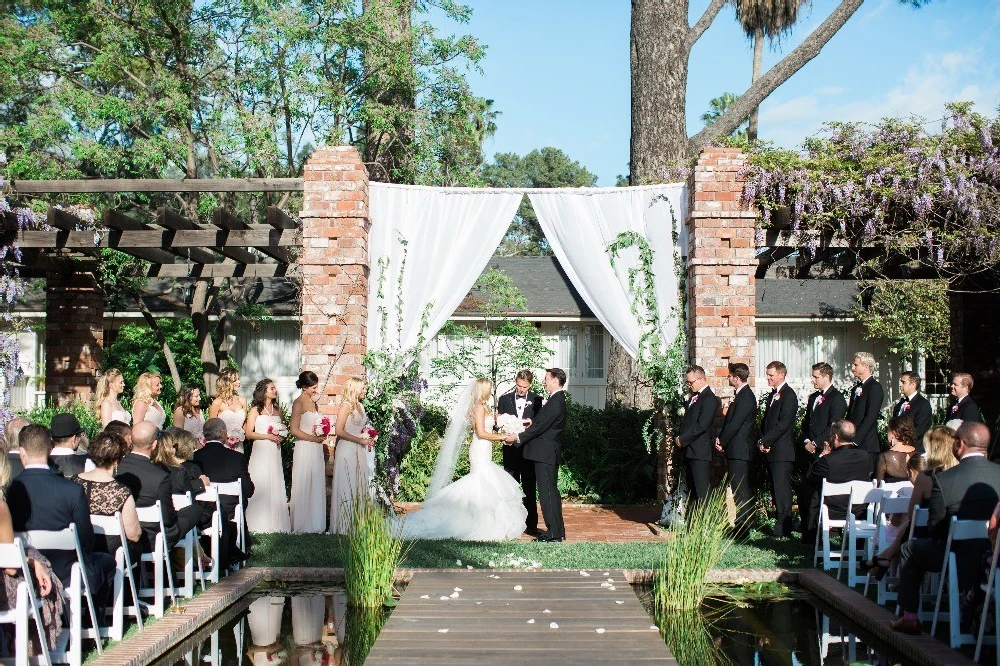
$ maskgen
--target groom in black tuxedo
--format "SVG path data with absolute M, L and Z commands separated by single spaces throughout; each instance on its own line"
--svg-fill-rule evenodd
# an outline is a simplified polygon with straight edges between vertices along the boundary
M 503 467 L 517 481 L 521 483 L 524 494 L 524 504 L 527 510 L 525 533 L 534 536 L 539 536 L 536 485 L 534 462 L 525 460 L 519 447 L 505 446 L 503 450 Z M 542 397 L 530 390 L 533 379 L 532 371 L 523 368 L 516 375 L 514 389 L 502 395 L 498 402 L 498 413 L 503 414 L 515 415 L 520 419 L 533 419 L 541 408 Z
M 535 539 L 542 542 L 560 542 L 566 540 L 560 499 L 557 483 L 557 472 L 560 459 L 562 433 L 565 423 L 566 403 L 563 389 L 567 379 L 565 371 L 559 368 L 551 368 L 546 370 L 543 384 L 550 396 L 538 412 L 532 424 L 519 435 L 507 435 L 506 444 L 521 448 L 525 461 L 534 461 L 537 486 L 543 515 L 548 530 Z

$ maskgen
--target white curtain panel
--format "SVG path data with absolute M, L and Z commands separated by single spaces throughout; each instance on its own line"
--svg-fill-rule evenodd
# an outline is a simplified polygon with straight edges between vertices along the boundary
M 669 344 L 675 339 L 677 322 L 670 312 L 678 303 L 672 228 L 675 223 L 682 249 L 688 207 L 686 185 L 680 183 L 625 188 L 595 188 L 532 190 L 529 195 L 542 229 L 558 260 L 573 284 L 598 319 L 633 358 L 637 356 L 643 328 L 631 311 L 631 299 L 628 289 L 628 269 L 639 267 L 638 251 L 633 248 L 621 253 L 614 269 L 607 248 L 623 232 L 635 232 L 646 239 L 654 252 L 653 272 L 663 338 Z M 676 223 L 671 214 L 671 207 L 676 218 Z
M 369 187 L 371 228 L 369 234 L 370 279 L 367 345 L 369 349 L 410 347 L 416 344 L 420 332 L 422 315 L 428 303 L 432 303 L 425 335 L 428 341 L 443 327 L 473 286 L 508 229 L 523 195 L 517 190 L 426 187 L 372 182 Z M 384 299 L 378 299 L 377 294 L 382 271 L 379 259 L 389 257 L 383 288 Z M 386 340 L 382 340 L 380 306 L 387 312 Z M 402 297 L 402 322 L 397 315 L 397 295 Z M 405 273 L 400 281 L 404 247 L 406 252 Z

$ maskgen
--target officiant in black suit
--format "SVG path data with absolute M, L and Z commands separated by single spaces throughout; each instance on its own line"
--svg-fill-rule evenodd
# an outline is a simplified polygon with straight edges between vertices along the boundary
M 742 532 L 746 530 L 753 515 L 753 495 L 750 488 L 749 467 L 751 456 L 751 437 L 755 424 L 757 404 L 754 394 L 748 385 L 749 371 L 748 365 L 743 363 L 730 363 L 728 382 L 734 390 L 734 397 L 727 409 L 719 435 L 715 441 L 715 449 L 726 454 L 729 480 L 737 510 L 735 525 L 737 531 Z
M 718 399 L 707 383 L 704 368 L 695 365 L 689 367 L 686 372 L 686 384 L 692 393 L 686 404 L 684 416 L 675 440 L 675 445 L 684 450 L 684 464 L 687 487 L 692 503 L 705 499 L 710 488 L 710 466 L 713 453 L 712 427 L 718 410 Z
M 538 529 L 538 513 L 534 462 L 525 460 L 521 448 L 510 446 L 503 446 L 503 464 L 505 471 L 521 484 L 524 494 L 524 504 L 527 510 L 525 533 L 534 536 L 542 534 Z M 533 373 L 527 369 L 522 369 L 516 375 L 514 389 L 500 396 L 498 403 L 498 413 L 514 415 L 521 419 L 533 419 L 542 406 L 542 397 L 530 390 L 533 380 Z
M 538 536 L 536 540 L 544 542 L 560 542 L 565 540 L 565 534 L 560 497 L 557 482 L 557 475 L 561 451 L 561 439 L 566 417 L 566 401 L 563 389 L 567 379 L 565 371 L 559 368 L 546 369 L 544 384 L 549 396 L 528 428 L 518 435 L 507 435 L 506 440 L 507 444 L 522 448 L 523 459 L 534 462 L 537 488 L 547 531 Z
M 829 363 L 821 362 L 812 366 L 812 383 L 816 391 L 809 395 L 803 423 L 804 450 L 808 456 L 809 462 L 807 468 L 821 455 L 827 442 L 832 444 L 830 425 L 845 418 L 847 411 L 847 403 L 843 395 L 833 384 L 833 368 Z
M 915 436 L 914 445 L 918 454 L 923 452 L 923 438 L 930 425 L 933 411 L 929 400 L 920 392 L 921 378 L 915 371 L 906 371 L 900 374 L 899 384 L 901 396 L 893 408 L 892 416 L 909 417 L 913 423 Z

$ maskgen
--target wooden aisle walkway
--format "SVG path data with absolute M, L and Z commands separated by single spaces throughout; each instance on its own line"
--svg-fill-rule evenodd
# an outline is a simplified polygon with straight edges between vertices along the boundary
M 474 570 L 416 573 L 384 627 L 366 661 L 367 666 L 387 664 L 417 664 L 534 665 L 557 666 L 563 664 L 652 663 L 677 664 L 620 570 L 593 571 L 537 572 Z

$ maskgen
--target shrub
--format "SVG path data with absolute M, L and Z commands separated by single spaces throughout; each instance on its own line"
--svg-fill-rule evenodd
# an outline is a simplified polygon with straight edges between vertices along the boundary
M 93 438 L 101 429 L 100 419 L 93 413 L 89 404 L 81 402 L 75 402 L 68 407 L 60 407 L 50 404 L 44 407 L 35 407 L 23 414 L 34 423 L 40 424 L 49 427 L 53 418 L 56 414 L 68 412 L 74 414 L 89 438 Z

